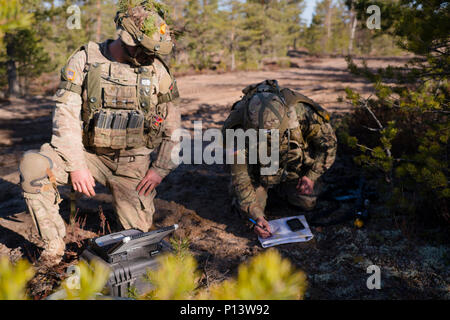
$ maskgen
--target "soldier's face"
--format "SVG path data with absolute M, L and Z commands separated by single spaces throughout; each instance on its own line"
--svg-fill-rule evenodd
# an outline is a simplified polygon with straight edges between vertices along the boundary
M 126 45 L 128 52 L 132 58 L 136 59 L 139 63 L 143 65 L 148 64 L 152 62 L 153 58 L 146 49 L 140 46 L 130 46 Z
M 125 45 L 127 49 L 129 54 L 131 55 L 129 56 L 135 57 L 138 49 L 138 46 L 133 46 Z

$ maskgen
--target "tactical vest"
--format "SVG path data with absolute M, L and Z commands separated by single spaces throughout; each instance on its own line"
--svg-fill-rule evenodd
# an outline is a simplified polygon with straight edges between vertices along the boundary
M 167 67 L 161 59 L 156 57 L 166 68 L 173 81 L 168 94 L 160 94 L 155 62 L 149 66 L 134 68 L 126 64 L 110 61 L 103 55 L 99 44 L 90 41 L 87 46 L 81 47 L 87 52 L 87 59 L 85 67 L 85 78 L 82 88 L 78 88 L 67 79 L 63 79 L 60 88 L 83 94 L 84 101 L 82 109 L 83 131 L 83 141 L 86 146 L 104 148 L 109 148 L 117 150 L 131 148 L 136 148 L 146 146 L 151 149 L 158 147 L 162 141 L 162 137 L 168 112 L 166 103 L 179 97 L 176 83 Z M 63 78 L 66 76 L 63 68 Z
M 267 80 L 262 83 L 250 86 L 243 90 L 244 96 L 241 100 L 235 103 L 232 108 L 232 114 L 225 124 L 224 129 L 245 128 L 246 124 L 247 111 L 250 101 L 254 95 L 262 91 L 258 88 L 264 83 L 264 91 L 272 93 L 279 96 L 284 103 L 284 107 L 292 112 L 296 112 L 295 118 L 288 121 L 283 121 L 280 126 L 280 162 L 284 164 L 275 175 L 269 176 L 259 176 L 259 170 L 259 166 L 251 166 L 250 170 L 253 176 L 258 176 L 261 183 L 267 186 L 272 186 L 286 180 L 298 180 L 303 164 L 310 164 L 311 160 L 304 152 L 308 146 L 307 139 L 303 135 L 296 115 L 299 114 L 298 109 L 302 107 L 300 104 L 305 104 L 311 108 L 319 117 L 320 121 L 329 122 L 330 118 L 328 112 L 315 102 L 307 97 L 297 92 L 287 88 L 279 89 L 278 84 L 275 80 Z M 235 165 L 234 171 L 247 170 L 246 166 L 240 165 Z M 288 164 L 292 170 L 286 171 Z M 283 135 L 285 131 L 289 134 Z

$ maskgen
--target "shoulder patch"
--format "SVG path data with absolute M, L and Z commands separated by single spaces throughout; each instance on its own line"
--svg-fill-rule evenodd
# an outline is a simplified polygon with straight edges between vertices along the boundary
M 74 80 L 76 76 L 76 72 L 73 70 L 69 68 L 67 69 L 66 70 L 66 76 L 67 80 L 72 81 Z

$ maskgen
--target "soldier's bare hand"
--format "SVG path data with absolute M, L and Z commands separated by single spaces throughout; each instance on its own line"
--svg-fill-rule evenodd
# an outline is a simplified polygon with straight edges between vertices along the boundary
M 80 170 L 72 172 L 70 174 L 72 185 L 75 191 L 82 193 L 89 197 L 93 197 L 96 195 L 94 189 L 95 185 L 95 181 L 89 169 L 82 169 L 84 170 Z
M 305 176 L 300 179 L 299 180 L 297 187 L 296 187 L 299 194 L 305 195 L 309 195 L 313 194 L 314 186 L 315 182 Z
M 272 236 L 270 226 L 266 219 L 261 217 L 256 220 L 257 224 L 254 228 L 255 233 L 262 238 L 267 238 L 271 236 Z
M 144 195 L 147 196 L 162 182 L 163 178 L 155 171 L 151 169 L 150 168 L 147 172 L 146 176 L 144 178 L 137 187 L 137 189 L 136 189 L 140 196 Z

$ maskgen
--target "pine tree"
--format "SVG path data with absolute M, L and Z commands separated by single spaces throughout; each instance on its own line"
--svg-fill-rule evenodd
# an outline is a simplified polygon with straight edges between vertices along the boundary
M 288 1 L 284 2 L 283 15 L 283 21 L 286 25 L 286 45 L 291 48 L 295 50 L 297 49 L 297 43 L 301 35 L 302 27 L 301 14 L 304 9 L 304 0 L 294 0 L 292 1 Z
M 172 39 L 174 42 L 174 48 L 171 54 L 171 59 L 173 63 L 172 67 L 179 70 L 183 66 L 187 66 L 189 62 L 186 45 L 183 39 L 186 33 L 185 27 L 186 23 L 184 14 L 185 12 L 186 0 L 167 0 L 163 3 L 165 3 L 170 10 L 169 13 L 169 18 L 167 22 L 170 26 L 171 31 L 172 35 Z
M 307 28 L 305 36 L 305 45 L 311 53 L 326 52 L 326 36 L 325 19 L 326 13 L 324 9 L 329 5 L 330 0 L 323 0 L 317 3 L 311 23 L 311 25 Z
M 213 65 L 213 56 L 216 51 L 220 49 L 220 36 L 217 27 L 219 25 L 222 18 L 219 13 L 217 0 L 189 0 L 184 10 L 186 24 L 185 26 L 186 30 L 184 38 L 189 55 L 191 65 L 196 69 L 200 70 L 212 67 Z
M 4 39 L 5 35 L 9 35 L 13 34 L 18 30 L 25 28 L 31 25 L 33 17 L 33 15 L 23 11 L 20 0 L 0 0 L 0 45 Z M 13 46 L 6 44 L 6 53 L 7 60 L 5 64 L 6 66 L 8 89 L 7 96 L 16 96 L 20 94 L 19 78 L 18 77 L 16 61 L 14 57 L 16 53 Z
M 313 53 L 325 52 L 331 54 L 339 54 L 346 53 L 348 45 L 348 34 L 347 30 L 350 24 L 349 12 L 344 5 L 343 1 L 321 0 L 323 1 L 317 3 L 311 26 L 306 31 L 306 47 Z
M 242 2 L 235 0 L 228 0 L 222 4 L 227 8 L 221 12 L 224 18 L 220 27 L 220 31 L 223 35 L 222 42 L 223 40 L 223 45 L 226 50 L 227 57 L 225 57 L 227 61 L 225 64 L 228 65 L 230 70 L 233 71 L 237 69 L 238 52 L 240 47 L 239 41 L 241 40 L 242 34 L 241 26 L 243 22 L 242 9 Z
M 450 92 L 450 84 L 448 78 L 450 74 L 450 44 L 448 40 L 448 30 L 450 30 L 450 7 L 446 1 L 408 0 L 399 1 L 377 1 L 382 13 L 382 32 L 391 34 L 403 48 L 416 56 L 404 66 L 383 68 L 375 73 L 366 67 L 358 68 L 350 58 L 349 63 L 350 70 L 357 75 L 363 75 L 373 82 L 376 96 L 365 101 L 354 91 L 348 90 L 348 98 L 357 107 L 348 122 L 350 136 L 346 133 L 341 138 L 361 153 L 354 160 L 384 178 L 385 184 L 380 184 L 386 191 L 385 196 L 389 198 L 392 211 L 397 215 L 406 215 L 406 221 L 413 215 L 415 220 L 428 221 L 437 216 L 442 221 L 450 222 L 449 202 L 450 196 L 448 157 L 450 130 L 449 108 Z M 367 19 L 365 8 L 370 2 L 365 0 L 356 2 L 359 20 Z M 360 125 L 370 128 L 367 132 L 361 131 Z
M 27 27 L 31 25 L 33 17 L 33 15 L 23 10 L 22 5 L 20 0 L 0 0 L 0 40 L 4 37 L 5 33 L 14 30 Z
M 38 35 L 32 29 L 20 29 L 13 33 L 6 33 L 4 40 L 6 44 L 8 52 L 8 58 L 14 61 L 17 68 L 19 82 L 21 90 L 24 94 L 27 94 L 29 90 L 31 80 L 38 77 L 43 73 L 52 71 L 53 67 L 49 56 L 44 48 Z

